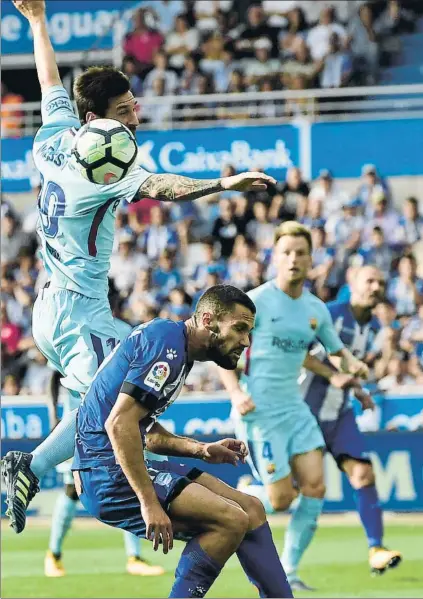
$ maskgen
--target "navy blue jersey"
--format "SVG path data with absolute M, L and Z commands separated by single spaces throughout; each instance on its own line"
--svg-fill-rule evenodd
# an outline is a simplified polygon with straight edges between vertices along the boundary
M 362 360 L 372 349 L 375 337 L 380 328 L 380 324 L 377 318 L 373 317 L 367 324 L 360 325 L 355 318 L 348 302 L 341 302 L 335 301 L 327 304 L 335 328 L 344 344 L 357 358 Z M 301 385 L 304 396 L 313 413 L 321 422 L 337 420 L 338 416 L 347 406 L 347 399 L 348 393 L 330 386 L 329 381 L 321 376 L 315 375 L 309 371 L 303 371 L 301 378 Z M 323 347 L 319 345 L 310 350 L 313 355 L 329 364 Z
M 184 323 L 160 319 L 155 319 L 150 322 L 136 327 L 114 350 L 106 359 L 97 372 L 78 411 L 76 446 L 73 469 L 103 465 L 114 461 L 113 449 L 105 429 L 105 423 L 121 391 L 133 397 L 148 409 L 150 415 L 140 423 L 140 429 L 143 436 L 156 420 L 178 396 L 193 364 L 188 362 L 187 349 L 187 331 Z M 133 451 L 143 451 L 141 446 Z

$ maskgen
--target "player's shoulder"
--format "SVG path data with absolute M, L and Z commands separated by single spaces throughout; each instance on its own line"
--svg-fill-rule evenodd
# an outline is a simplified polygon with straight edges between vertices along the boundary
M 184 322 L 177 322 L 167 319 L 156 318 L 146 323 L 144 323 L 134 328 L 128 339 L 132 339 L 139 344 L 147 345 L 156 351 L 162 351 L 166 350 L 167 354 L 172 355 L 169 359 L 178 358 L 182 358 L 185 352 L 187 340 L 186 328 Z
M 267 298 L 274 293 L 275 287 L 274 282 L 275 281 L 271 280 L 247 292 L 247 294 L 257 306 L 259 303 L 263 301 L 263 298 Z

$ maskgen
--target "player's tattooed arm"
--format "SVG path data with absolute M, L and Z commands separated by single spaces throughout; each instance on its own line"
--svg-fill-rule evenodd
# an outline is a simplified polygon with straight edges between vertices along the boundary
M 164 201 L 175 201 L 194 200 L 207 195 L 223 191 L 221 179 L 194 179 L 184 176 L 169 174 L 160 174 L 156 175 L 151 175 L 140 187 L 138 193 L 138 198 L 143 198 L 147 197 Z
M 169 174 L 151 175 L 140 187 L 137 196 L 138 200 L 147 197 L 164 201 L 173 201 L 194 200 L 201 197 L 227 190 L 231 190 L 243 192 L 250 190 L 257 191 L 265 189 L 270 184 L 275 184 L 276 180 L 266 174 L 259 172 L 246 172 L 232 176 L 219 179 L 194 179 L 178 175 Z

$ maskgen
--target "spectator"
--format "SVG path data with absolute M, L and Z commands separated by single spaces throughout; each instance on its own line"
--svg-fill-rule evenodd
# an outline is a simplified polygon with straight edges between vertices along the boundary
M 196 266 L 191 276 L 192 286 L 193 290 L 197 291 L 201 289 L 205 289 L 207 280 L 210 273 L 216 274 L 220 280 L 224 280 L 227 275 L 227 268 L 223 260 L 215 258 L 215 254 L 214 241 L 212 237 L 208 237 L 203 240 L 202 245 L 202 251 L 203 253 L 201 261 Z
M 192 311 L 194 311 L 199 299 L 204 292 L 211 287 L 215 285 L 221 284 L 222 280 L 219 276 L 218 272 L 212 271 L 207 273 L 205 281 L 204 286 L 193 294 L 192 306 L 191 307 Z
M 381 327 L 375 338 L 373 345 L 373 351 L 376 355 L 381 353 L 385 342 L 392 337 L 391 330 L 395 331 L 399 331 L 401 327 L 401 323 L 397 319 L 395 305 L 386 298 L 378 304 L 373 312 L 380 322 Z
M 256 249 L 254 242 L 245 238 L 245 237 L 239 234 L 236 238 L 232 254 L 228 261 L 228 265 L 227 282 L 241 289 L 247 288 L 249 283 L 249 274 L 254 260 L 254 256 Z
M 163 301 L 167 298 L 173 288 L 183 285 L 183 281 L 181 273 L 175 266 L 174 253 L 166 249 L 165 249 L 160 256 L 157 267 L 152 271 L 152 285 L 158 289 L 158 294 L 157 296 L 159 301 Z
M 272 45 L 270 40 L 266 38 L 260 38 L 253 43 L 254 56 L 243 60 L 243 65 L 246 83 L 251 90 L 257 89 L 257 86 L 264 77 L 270 77 L 276 74 L 280 67 L 280 63 L 278 59 L 271 59 L 270 56 Z
M 366 216 L 372 215 L 372 206 L 370 201 L 373 196 L 381 192 L 383 192 L 390 205 L 391 195 L 387 184 L 383 178 L 378 173 L 375 165 L 371 164 L 367 164 L 362 167 L 361 176 L 362 174 L 362 182 L 357 191 L 357 196 L 362 202 L 366 209 Z
M 403 204 L 403 214 L 399 220 L 399 226 L 396 233 L 396 242 L 403 246 L 413 245 L 414 244 L 423 238 L 423 215 L 419 215 L 418 202 L 415 197 L 408 197 Z
M 366 83 L 370 85 L 376 83 L 377 74 L 379 63 L 379 50 L 377 40 L 377 36 L 374 27 L 374 19 L 372 9 L 368 3 L 363 3 L 358 10 L 358 14 L 349 22 L 347 43 L 356 61 L 358 69 L 364 74 Z
M 143 120 L 146 118 L 151 125 L 160 127 L 171 121 L 172 117 L 172 105 L 169 103 L 156 103 L 153 98 L 163 97 L 165 94 L 165 79 L 157 77 L 153 80 L 152 89 L 147 91 L 145 97 L 150 99 L 144 105 Z
M 373 265 L 381 270 L 386 280 L 388 280 L 391 270 L 393 258 L 394 256 L 393 251 L 387 243 L 386 243 L 383 229 L 376 225 L 371 231 L 369 244 L 359 249 L 359 254 L 362 258 L 365 265 Z
M 268 214 L 269 210 L 265 203 L 258 201 L 253 206 L 253 212 L 254 218 L 247 224 L 246 231 L 248 237 L 253 240 L 256 246 L 260 250 L 269 250 L 272 248 L 274 240 L 274 225 L 270 222 Z
M 139 270 L 136 276 L 135 285 L 128 299 L 128 307 L 130 311 L 129 318 L 130 322 L 135 326 L 140 322 L 146 322 L 149 308 L 157 309 L 159 305 L 157 298 L 157 292 L 159 291 L 152 286 L 150 269 Z
M 43 395 L 47 393 L 51 379 L 52 371 L 47 365 L 47 360 L 37 348 L 33 348 L 27 352 L 27 357 L 29 361 L 27 365 L 25 374 L 23 378 L 22 385 L 21 394 L 36 395 Z
M 325 227 L 326 220 L 323 216 L 323 202 L 319 199 L 315 198 L 311 198 L 309 194 L 309 198 L 307 204 L 306 215 L 300 219 L 300 222 L 310 228 L 317 227 Z
M 335 249 L 326 245 L 326 235 L 324 227 L 315 227 L 311 229 L 313 249 L 312 254 L 312 267 L 308 274 L 308 278 L 312 284 L 312 291 L 317 294 L 320 299 L 327 301 L 335 296 L 338 282 L 337 270 L 335 266 Z
M 304 12 L 300 7 L 295 7 L 286 14 L 288 24 L 286 28 L 282 29 L 279 35 L 279 46 L 282 59 L 283 58 L 289 58 L 294 54 L 296 54 L 300 46 L 304 44 L 307 34 L 307 24 Z
M 277 193 L 273 198 L 269 214 L 269 218 L 274 221 L 280 221 L 291 220 L 296 217 L 300 218 L 305 215 L 307 204 L 307 200 L 310 190 L 309 185 L 303 180 L 301 170 L 295 166 L 288 169 L 285 182 L 277 185 Z
M 241 234 L 245 234 L 247 227 L 248 223 L 254 218 L 254 213 L 249 207 L 249 203 L 247 195 L 240 194 L 236 194 L 232 200 L 234 208 L 234 214 L 237 220 L 239 227 L 239 231 Z M 262 201 L 261 196 L 257 196 L 257 201 Z M 266 205 L 269 205 L 268 201 Z
M 344 203 L 342 213 L 337 219 L 333 226 L 333 231 L 328 238 L 328 242 L 337 248 L 337 262 L 341 268 L 346 266 L 349 258 L 359 247 L 361 240 L 361 235 L 364 224 L 364 220 L 362 216 L 358 214 L 358 209 L 361 204 L 358 199 L 352 199 Z
M 11 264 L 16 262 L 21 247 L 31 247 L 31 237 L 21 230 L 19 222 L 13 212 L 8 211 L 2 216 L 1 225 L 1 264 Z
M 22 337 L 21 329 L 17 325 L 10 321 L 4 301 L 2 301 L 0 305 L 1 315 L 1 343 L 5 350 L 6 355 L 10 357 L 16 356 L 19 350 L 19 343 Z
M 166 248 L 176 253 L 178 246 L 178 239 L 177 234 L 173 227 L 165 223 L 165 212 L 161 206 L 153 206 L 150 213 L 151 217 L 151 223 L 145 230 L 139 241 L 139 245 L 150 261 L 156 261 Z
M 343 192 L 335 182 L 333 177 L 330 171 L 326 169 L 322 169 L 319 174 L 319 177 L 316 183 L 311 190 L 309 196 L 309 200 L 319 200 L 322 202 L 323 210 L 323 217 L 328 220 L 330 216 L 333 216 L 340 213 L 342 206 L 348 199 L 345 192 Z
M 277 38 L 278 30 L 269 26 L 266 19 L 265 15 L 261 6 L 257 4 L 254 4 L 248 8 L 247 17 L 247 25 L 234 43 L 237 59 L 254 57 L 254 45 L 256 41 L 262 38 L 267 39 L 271 42 L 272 46 L 271 51 L 271 56 L 276 58 L 278 55 L 278 42 Z
M 411 33 L 414 29 L 414 16 L 412 12 L 401 6 L 401 2 L 398 0 L 388 0 L 385 10 L 380 14 L 375 23 L 374 28 L 377 35 L 390 36 L 398 36 L 405 33 Z
M 190 305 L 187 301 L 187 296 L 183 287 L 176 287 L 170 291 L 169 296 L 169 301 L 164 305 L 163 309 L 169 314 L 169 318 L 174 321 L 184 321 L 191 317 L 191 309 Z
M 221 257 L 225 259 L 229 258 L 232 253 L 235 241 L 236 238 L 240 231 L 240 224 L 237 218 L 235 217 L 232 202 L 228 199 L 222 199 L 219 203 L 219 215 L 213 224 L 212 236 L 219 242 L 221 250 Z
M 404 359 L 403 355 L 401 353 L 397 353 L 388 361 L 387 371 L 387 375 L 380 380 L 379 381 L 378 386 L 381 390 L 391 392 L 398 390 L 398 386 L 405 385 L 415 384 L 415 379 L 408 374 L 408 361 Z
M 168 68 L 168 60 L 166 52 L 160 50 L 155 53 L 154 62 L 155 67 L 146 75 L 144 82 L 144 86 L 146 90 L 152 90 L 154 87 L 154 81 L 157 79 L 164 79 L 164 95 L 173 95 L 177 90 L 179 81 L 175 71 Z
M 153 16 L 156 22 L 157 29 L 164 35 L 169 34 L 173 27 L 174 23 L 176 17 L 184 13 L 184 3 L 180 0 L 148 0 L 147 2 L 143 2 L 143 8 L 146 8 Z
M 150 198 L 143 198 L 138 202 L 133 202 L 129 204 L 128 211 L 128 222 L 129 226 L 134 233 L 137 234 L 143 233 L 147 225 L 151 224 L 151 210 L 153 206 L 161 206 L 161 201 Z
M 248 279 L 246 287 L 244 289 L 245 293 L 265 283 L 265 262 L 255 259 L 250 262 L 250 269 L 248 275 Z
M 196 0 L 194 4 L 194 12 L 196 20 L 196 25 L 200 31 L 213 31 L 218 27 L 217 14 L 219 11 L 225 13 L 230 12 L 233 4 L 233 0 Z
M 338 35 L 342 45 L 346 38 L 346 33 L 345 29 L 340 23 L 336 22 L 336 16 L 334 8 L 330 6 L 323 9 L 320 14 L 319 20 L 319 24 L 311 29 L 307 37 L 307 45 L 309 46 L 313 60 L 321 60 L 329 53 L 331 35 L 335 33 Z
M 197 29 L 190 29 L 187 20 L 186 16 L 180 15 L 175 18 L 174 30 L 167 36 L 166 43 L 166 52 L 169 57 L 169 62 L 170 66 L 178 70 L 182 70 L 186 57 L 197 49 L 199 45 L 199 35 Z
M 423 385 L 423 342 L 418 342 L 415 347 L 414 351 L 410 357 L 409 366 L 409 373 L 414 377 L 417 384 Z
M 24 122 L 24 114 L 20 107 L 24 103 L 24 99 L 21 95 L 10 92 L 5 83 L 1 81 L 1 138 L 17 138 L 22 136 L 22 129 Z
M 317 69 L 320 73 L 319 78 L 321 88 L 337 88 L 347 86 L 351 81 L 353 63 L 350 55 L 347 51 L 343 49 L 339 36 L 335 31 L 330 35 L 327 54 L 323 56 L 318 65 Z
M 131 90 L 134 96 L 138 97 L 142 95 L 143 87 L 142 81 L 137 72 L 138 68 L 137 61 L 131 56 L 125 56 L 123 60 L 122 66 L 122 70 L 128 78 L 130 82 Z
M 19 380 L 17 376 L 13 374 L 8 374 L 5 378 L 2 390 L 2 396 L 15 396 L 19 395 L 20 391 L 20 387 Z
M 404 328 L 401 335 L 400 344 L 401 349 L 411 354 L 415 351 L 416 345 L 423 342 L 423 303 L 421 303 L 418 309 L 418 313 L 410 319 Z
M 281 71 L 281 82 L 283 86 L 289 89 L 292 88 L 292 81 L 296 76 L 301 75 L 305 77 L 306 81 L 306 87 L 314 87 L 315 79 L 317 68 L 311 57 L 310 51 L 305 41 L 301 39 L 296 48 L 292 57 L 287 60 L 282 64 Z
M 395 244 L 398 233 L 399 221 L 399 216 L 396 211 L 388 208 L 388 201 L 383 191 L 375 192 L 371 197 L 371 201 L 373 205 L 373 215 L 369 220 L 364 231 L 364 240 L 368 241 L 374 227 L 380 227 L 383 231 L 387 243 L 391 246 Z
M 220 61 L 216 61 L 212 72 L 213 74 L 215 87 L 216 91 L 221 93 L 226 92 L 229 86 L 232 74 L 235 69 L 234 56 L 232 51 L 226 48 L 222 53 Z M 205 61 L 201 61 L 200 65 L 203 70 L 210 72 L 211 68 L 203 63 Z
M 180 93 L 184 95 L 197 94 L 200 92 L 199 87 L 201 76 L 198 66 L 198 61 L 193 54 L 185 57 L 184 64 L 184 68 L 181 75 L 180 82 Z M 184 114 L 189 114 L 190 107 L 188 106 Z
M 126 297 L 134 285 L 136 278 L 137 271 L 148 267 L 148 261 L 147 257 L 135 251 L 135 237 L 129 232 L 125 231 L 120 234 L 119 240 L 118 253 L 111 256 L 109 275 L 122 297 Z
M 299 93 L 293 98 L 286 99 L 285 108 L 285 116 L 293 118 L 307 116 L 311 116 L 316 113 L 317 105 L 315 98 L 306 96 L 306 95 Z M 306 89 L 310 83 L 308 79 L 303 75 L 299 74 L 294 76 L 289 79 L 289 84 L 288 89 L 295 91 L 300 91 Z
M 423 279 L 417 277 L 416 272 L 416 261 L 413 255 L 406 255 L 401 258 L 399 262 L 398 269 L 399 276 L 391 279 L 388 285 L 387 292 L 388 298 L 394 303 L 397 313 L 402 316 L 409 316 L 416 313 L 418 307 L 423 301 Z
M 125 54 L 134 58 L 138 61 L 140 74 L 144 74 L 152 65 L 154 53 L 163 45 L 163 38 L 162 34 L 155 30 L 150 28 L 146 21 L 147 9 L 141 8 L 135 12 L 133 19 L 134 29 L 126 37 L 124 43 L 124 50 Z

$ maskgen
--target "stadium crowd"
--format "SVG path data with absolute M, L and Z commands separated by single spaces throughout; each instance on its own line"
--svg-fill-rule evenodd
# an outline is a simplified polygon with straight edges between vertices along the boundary
M 285 180 L 266 191 L 242 194 L 228 192 L 181 204 L 163 203 L 148 199 L 121 207 L 117 214 L 115 246 L 110 269 L 111 300 L 115 315 L 134 325 L 158 316 L 179 320 L 188 319 L 202 291 L 219 282 L 228 282 L 248 291 L 274 276 L 271 254 L 275 225 L 285 220 L 295 219 L 311 227 L 313 239 L 313 266 L 309 276 L 309 288 L 325 301 L 335 298 L 348 299 L 355 269 L 362 264 L 376 264 L 387 278 L 386 299 L 375 310 L 383 326 L 374 347 L 378 355 L 373 373 L 381 389 L 389 391 L 405 384 L 423 384 L 423 261 L 419 263 L 423 236 L 423 218 L 416 198 L 408 197 L 399 213 L 394 207 L 391 190 L 374 165 L 363 165 L 361 183 L 353 196 L 345 192 L 329 171 L 321 171 L 319 178 L 311 184 L 304 180 L 298 167 L 289 169 Z M 31 309 L 37 292 L 47 281 L 37 250 L 35 196 L 33 210 L 22 219 L 15 211 L 12 202 L 3 196 L 1 207 L 2 230 L 1 247 L 2 274 L 1 289 L 2 395 L 39 394 L 46 391 L 51 374 L 44 358 L 35 346 L 31 334 Z M 209 364 L 199 363 L 188 379 L 188 390 L 213 392 L 221 388 L 219 379 Z M 233 174 L 235 169 L 228 164 L 221 175 Z

